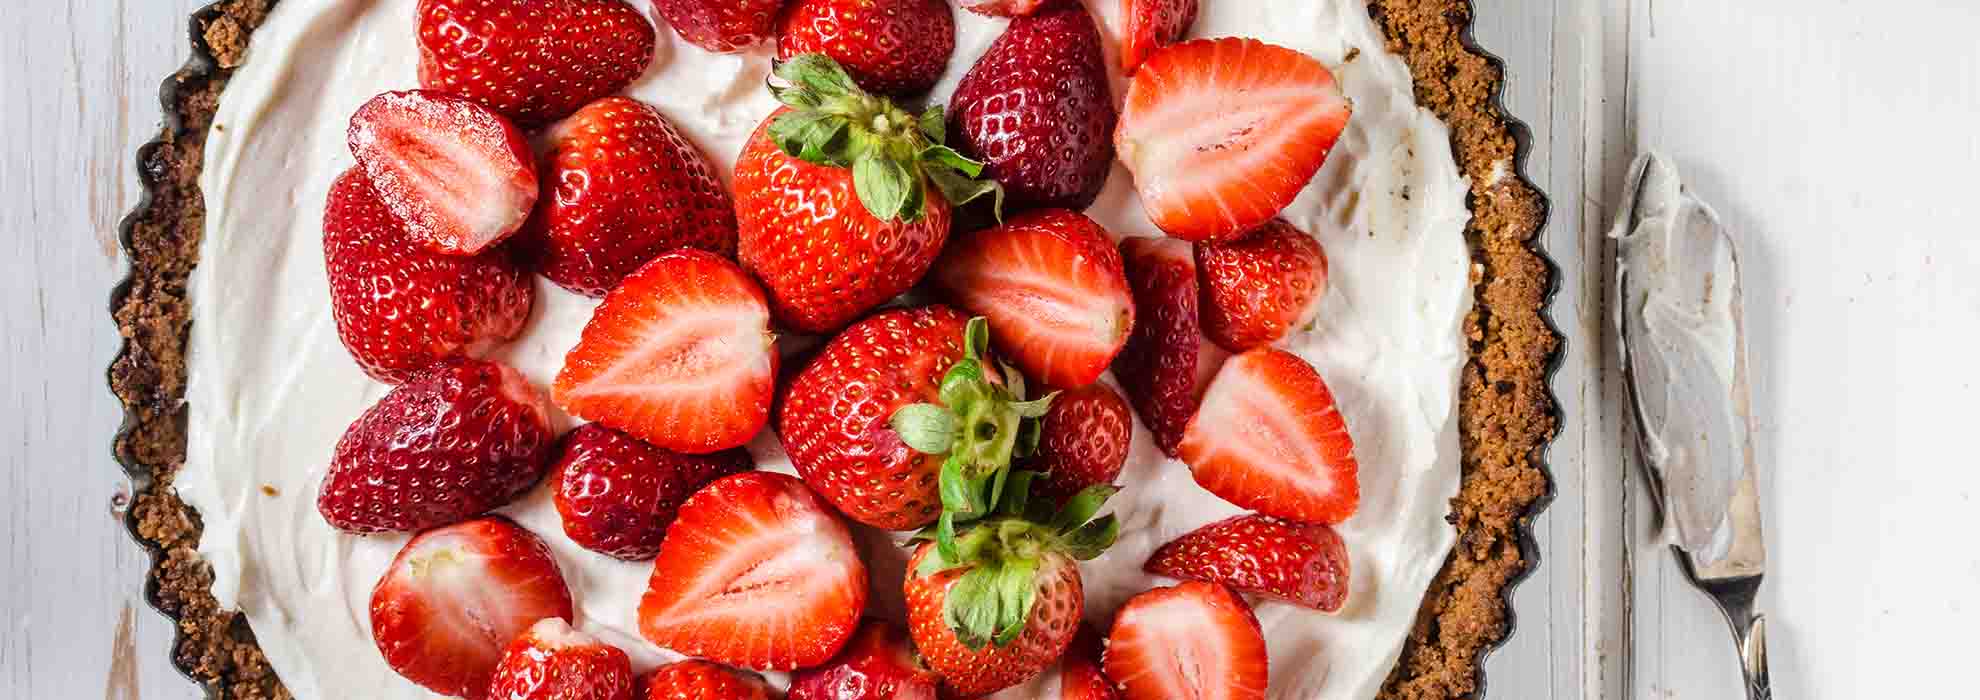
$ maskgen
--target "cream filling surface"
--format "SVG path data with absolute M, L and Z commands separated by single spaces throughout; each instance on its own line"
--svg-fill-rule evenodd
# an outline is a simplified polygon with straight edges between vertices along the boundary
M 201 178 L 208 214 L 199 267 L 193 272 L 188 457 L 176 487 L 204 520 L 201 552 L 213 566 L 219 601 L 243 611 L 277 672 L 299 698 L 396 700 L 431 697 L 387 668 L 368 635 L 369 591 L 405 537 L 349 537 L 333 531 L 314 510 L 316 492 L 335 443 L 348 424 L 388 389 L 364 376 L 340 344 L 331 319 L 319 225 L 330 182 L 353 162 L 344 138 L 348 116 L 378 92 L 416 87 L 415 0 L 285 0 L 275 8 L 220 102 Z M 1300 50 L 1328 63 L 1355 104 L 1355 115 L 1326 166 L 1284 215 L 1323 241 L 1333 273 L 1315 327 L 1285 343 L 1320 369 L 1339 400 L 1357 441 L 1364 498 L 1359 514 L 1340 528 L 1353 558 L 1352 593 L 1346 610 L 1331 617 L 1266 600 L 1256 606 L 1271 647 L 1273 700 L 1372 698 L 1396 659 L 1428 583 L 1453 545 L 1454 532 L 1443 520 L 1459 482 L 1455 387 L 1467 352 L 1459 327 L 1470 306 L 1466 184 L 1451 155 L 1446 127 L 1414 101 L 1410 73 L 1391 53 L 1359 0 L 1209 0 L 1194 36 L 1251 36 Z M 1141 573 L 1139 565 L 1155 547 L 1202 524 L 1240 512 L 1196 486 L 1184 465 L 1163 458 L 1140 427 L 1114 510 L 1124 518 L 1123 538 L 1107 555 L 1084 566 L 1089 618 L 1102 626 L 1129 596 L 1167 581 Z M 732 56 L 704 54 L 663 28 L 655 65 L 629 92 L 659 108 L 727 171 L 748 134 L 775 105 L 762 87 L 770 50 Z M 642 669 L 672 658 L 636 633 L 635 611 L 651 565 L 621 562 L 581 549 L 564 537 L 546 488 L 503 510 L 549 542 L 573 591 L 581 628 L 627 650 Z M 595 303 L 538 280 L 538 307 L 526 335 L 496 354 L 546 388 Z M 1118 165 L 1091 215 L 1119 236 L 1159 235 L 1138 206 L 1129 177 Z M 876 583 L 874 613 L 900 616 L 899 578 L 906 556 L 885 533 L 864 532 Z M 957 9 L 959 48 L 932 99 L 943 100 L 1004 25 Z M 1094 0 L 1112 64 L 1122 21 L 1118 2 Z M 791 471 L 777 440 L 766 432 L 750 448 L 764 469 Z M 1043 697 L 1045 680 L 999 697 Z

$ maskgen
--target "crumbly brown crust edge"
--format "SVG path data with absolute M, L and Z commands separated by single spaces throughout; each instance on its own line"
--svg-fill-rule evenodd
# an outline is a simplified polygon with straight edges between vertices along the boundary
M 1465 323 L 1472 359 L 1463 370 L 1460 405 L 1463 480 L 1450 519 L 1459 536 L 1457 549 L 1432 584 L 1402 655 L 1380 695 L 1385 700 L 1442 700 L 1482 694 L 1482 659 L 1511 629 L 1508 590 L 1538 563 L 1528 524 L 1552 493 L 1541 455 L 1559 421 L 1549 382 L 1561 340 L 1544 316 L 1555 278 L 1553 267 L 1533 243 L 1547 215 L 1544 197 L 1524 178 L 1525 128 L 1504 114 L 1499 103 L 1501 64 L 1469 41 L 1470 0 L 1370 0 L 1370 12 L 1416 77 L 1418 101 L 1450 125 L 1456 159 L 1472 183 L 1468 240 L 1473 252 L 1476 307 Z M 145 198 L 123 223 L 119 234 L 131 272 L 112 294 L 112 312 L 125 344 L 109 370 L 109 383 L 127 411 L 113 450 L 136 487 L 125 525 L 155 559 L 145 585 L 148 601 L 177 625 L 172 662 L 214 699 L 290 699 L 242 617 L 219 607 L 211 593 L 212 573 L 196 552 L 201 520 L 172 490 L 186 448 L 185 351 L 191 321 L 186 281 L 198 258 L 205 213 L 199 184 L 204 142 L 222 88 L 275 0 L 221 0 L 191 18 L 192 59 L 162 87 L 165 123 L 157 140 L 140 149 L 137 161 Z

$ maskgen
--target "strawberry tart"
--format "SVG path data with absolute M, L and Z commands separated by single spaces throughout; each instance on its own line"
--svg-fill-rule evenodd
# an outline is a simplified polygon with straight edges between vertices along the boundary
M 1478 656 L 1506 632 L 1503 591 L 1534 563 L 1522 521 L 1547 492 L 1536 458 L 1553 425 L 1544 369 L 1557 341 L 1540 315 L 1550 276 L 1528 241 L 1541 220 L 1539 198 L 1519 177 L 1511 128 L 1492 103 L 1497 71 L 1462 41 L 1466 4 L 1308 0 L 231 0 L 200 14 L 200 57 L 168 91 L 174 129 L 144 154 L 153 199 L 126 224 L 134 274 L 115 302 L 130 343 L 111 376 L 131 415 L 117 449 L 143 483 L 133 530 L 161 553 L 154 599 L 181 622 L 178 662 L 222 697 L 520 700 L 1346 699 L 1459 697 L 1479 693 Z

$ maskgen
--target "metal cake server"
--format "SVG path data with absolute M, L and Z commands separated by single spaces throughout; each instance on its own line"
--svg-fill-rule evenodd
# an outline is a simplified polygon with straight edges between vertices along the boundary
M 1638 456 L 1663 523 L 1674 534 L 1673 552 L 1690 582 L 1713 598 L 1731 626 L 1750 700 L 1771 700 L 1764 616 L 1754 609 L 1766 562 L 1756 484 L 1737 249 L 1716 214 L 1682 185 L 1673 166 L 1652 153 L 1635 161 L 1613 235 L 1618 240 L 1616 309 L 1625 384 L 1636 431 Z

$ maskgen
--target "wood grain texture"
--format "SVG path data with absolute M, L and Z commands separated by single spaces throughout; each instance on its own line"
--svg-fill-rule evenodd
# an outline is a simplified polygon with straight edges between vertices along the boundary
M 1543 566 L 1514 596 L 1519 630 L 1486 665 L 1493 699 L 1736 698 L 1736 668 L 1724 625 L 1655 543 L 1651 517 L 1625 451 L 1607 308 L 1606 230 L 1627 162 L 1640 146 L 1664 150 L 1744 236 L 1764 500 L 1775 567 L 1762 603 L 1774 616 L 1774 677 L 1783 697 L 1834 699 L 1912 695 L 1954 687 L 1925 669 L 1962 668 L 1965 636 L 1980 623 L 1980 548 L 1968 540 L 1980 479 L 1967 435 L 1980 369 L 1972 355 L 1980 328 L 1980 206 L 1971 182 L 1980 165 L 1980 10 L 1938 0 L 1908 0 L 1886 14 L 1841 0 L 1479 0 L 1478 41 L 1508 61 L 1507 107 L 1533 129 L 1530 174 L 1553 200 L 1546 247 L 1563 269 L 1553 319 L 1570 339 L 1556 389 L 1568 420 L 1550 454 L 1559 496 L 1537 523 Z M 0 101 L 0 232 L 8 274 L 0 278 L 0 444 L 6 447 L 0 490 L 7 553 L 0 583 L 0 698 L 198 698 L 166 661 L 172 629 L 141 602 L 144 555 L 125 538 L 111 502 L 124 486 L 107 449 L 120 412 L 99 378 L 119 342 L 103 305 L 122 268 L 112 239 L 116 221 L 136 202 L 133 151 L 157 129 L 156 83 L 185 59 L 184 20 L 201 0 L 41 0 L 0 3 L 0 77 L 11 90 Z

